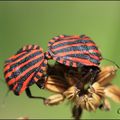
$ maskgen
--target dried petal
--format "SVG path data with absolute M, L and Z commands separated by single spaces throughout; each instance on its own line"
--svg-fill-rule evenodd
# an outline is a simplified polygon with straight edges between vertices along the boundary
M 99 83 L 97 82 L 95 82 L 90 89 L 87 90 L 91 93 L 95 93 L 100 96 L 102 96 L 100 97 L 104 96 L 104 87 L 101 87 Z
M 80 90 L 79 90 L 74 86 L 71 87 L 64 92 L 63 95 L 65 95 L 66 98 L 71 100 L 77 95 Z
M 91 107 L 88 101 L 87 103 L 86 101 L 85 105 L 85 109 L 89 111 L 92 109 L 89 107 Z
M 47 98 L 44 102 L 45 105 L 56 105 L 63 101 L 64 100 L 64 96 L 61 94 L 55 94 L 57 95 L 53 95 Z
M 104 109 L 106 110 L 110 110 L 111 108 L 111 106 L 108 100 L 106 98 L 104 101 Z
M 97 81 L 101 84 L 99 85 L 104 86 L 111 82 L 112 80 L 116 75 L 116 73 L 118 69 L 116 66 L 107 66 L 102 68 L 100 73 L 99 74 L 97 78 Z
M 84 96 L 76 96 L 74 100 L 76 104 L 76 106 L 81 106 L 82 109 L 85 108 L 85 103 Z
M 67 87 L 68 86 L 64 83 L 64 79 L 63 81 L 60 77 L 54 76 L 49 76 L 47 79 L 47 80 L 45 84 L 45 88 L 49 90 L 57 93 L 61 93 L 65 91 Z
M 109 97 L 114 101 L 118 103 L 120 103 L 120 88 L 115 85 L 111 85 L 113 84 L 109 85 L 105 88 L 105 95 Z
M 100 103 L 100 99 L 97 99 L 97 94 L 95 99 L 95 95 L 92 96 L 94 97 L 90 97 L 86 94 L 84 95 L 79 97 L 79 100 L 77 97 L 76 101 L 76 105 L 78 105 L 83 109 L 85 109 L 89 111 L 95 111 L 98 106 Z M 99 96 L 98 98 L 100 98 Z
M 98 94 L 93 93 L 92 96 L 93 102 L 94 100 L 94 105 L 97 106 L 100 104 L 100 100 L 101 100 L 100 96 L 96 95 Z
M 88 101 L 89 107 L 90 105 L 90 110 L 88 111 L 95 111 L 96 110 L 95 106 L 92 101 Z

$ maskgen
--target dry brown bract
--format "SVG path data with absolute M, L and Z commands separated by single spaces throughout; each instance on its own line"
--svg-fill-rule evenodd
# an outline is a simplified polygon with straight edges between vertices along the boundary
M 105 97 L 104 96 L 104 88 L 102 87 L 100 87 L 99 83 L 95 82 L 88 90 L 88 93 L 86 94 L 81 95 L 83 96 L 78 96 L 77 94 L 75 101 L 76 105 L 79 106 L 77 105 L 82 106 L 80 107 L 89 111 L 95 111 L 99 106 L 101 102 L 101 98 Z
M 55 105 L 60 103 L 64 101 L 65 99 L 65 98 L 72 102 L 76 107 L 77 108 L 85 109 L 86 110 L 90 111 L 94 111 L 98 108 L 100 108 L 102 110 L 110 110 L 110 104 L 108 100 L 107 101 L 107 97 L 109 97 L 114 101 L 120 103 L 120 88 L 118 88 L 115 84 L 114 86 L 111 82 L 116 75 L 118 68 L 114 66 L 107 66 L 102 68 L 101 69 L 101 70 L 96 78 L 95 82 L 91 83 L 93 84 L 88 85 L 88 87 L 84 93 L 82 93 L 82 90 L 77 88 L 76 86 L 77 82 L 77 78 L 71 76 L 66 79 L 67 83 L 63 82 L 66 81 L 60 76 L 49 76 L 46 81 L 46 85 L 45 88 L 58 94 L 51 96 L 43 102 L 47 105 Z M 75 115 L 78 116 L 75 118 L 79 118 L 80 114 L 79 116 Z M 73 83 L 72 81 L 73 79 Z
M 98 81 L 100 85 L 104 87 L 105 96 L 106 97 L 104 98 L 109 97 L 114 101 L 120 103 L 120 88 L 115 85 L 114 86 L 111 82 L 116 75 L 116 73 L 118 69 L 116 66 L 106 66 L 108 67 L 104 67 L 100 70 L 102 71 L 100 72 L 98 77 L 97 80 Z M 107 103 L 108 105 L 108 102 Z

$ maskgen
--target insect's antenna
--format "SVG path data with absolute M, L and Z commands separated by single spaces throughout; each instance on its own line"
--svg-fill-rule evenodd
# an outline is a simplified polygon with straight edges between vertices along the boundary
M 117 68 L 120 69 L 120 66 L 118 64 L 111 60 L 107 58 L 103 58 L 103 59 L 108 61 L 116 65 Z

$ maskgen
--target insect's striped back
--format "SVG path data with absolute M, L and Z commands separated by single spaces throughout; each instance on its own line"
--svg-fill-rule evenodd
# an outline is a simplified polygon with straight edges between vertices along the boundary
M 69 36 L 62 35 L 55 37 L 49 41 L 48 47 L 49 47 L 48 51 L 53 58 L 55 60 L 59 62 L 68 66 L 77 67 L 84 65 L 91 66 L 98 66 L 102 57 L 101 58 L 101 54 L 96 45 L 89 37 L 84 35 L 78 36 Z
M 6 60 L 4 68 L 4 75 L 7 83 L 10 89 L 10 90 L 14 91 L 14 93 L 19 95 L 20 94 L 28 87 L 32 85 L 34 83 L 38 81 L 43 75 L 43 73 L 46 67 L 47 62 L 44 58 L 44 54 L 42 49 L 37 45 L 27 45 L 22 48 L 14 55 L 7 60 Z

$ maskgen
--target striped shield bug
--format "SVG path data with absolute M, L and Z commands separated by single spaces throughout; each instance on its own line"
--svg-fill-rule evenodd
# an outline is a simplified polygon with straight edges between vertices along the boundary
M 84 108 L 89 111 L 94 111 L 98 108 L 106 110 L 110 110 L 110 105 L 106 97 L 107 95 L 108 97 L 115 96 L 111 98 L 115 101 L 120 102 L 120 96 L 117 94 L 120 93 L 120 89 L 110 83 L 115 76 L 119 66 L 113 66 L 99 67 L 100 63 L 103 58 L 95 42 L 89 37 L 85 35 L 75 35 L 71 36 L 65 35 L 62 35 L 55 37 L 49 41 L 48 46 L 48 50 L 44 53 L 41 47 L 37 45 L 27 45 L 22 48 L 14 55 L 5 61 L 4 70 L 4 75 L 9 89 L 13 91 L 16 95 L 20 95 L 24 90 L 29 98 L 35 98 L 42 99 L 45 105 L 56 105 L 62 103 L 66 99 L 73 104 L 72 113 L 74 119 L 79 119 Z M 56 93 L 55 94 L 47 98 L 39 96 L 40 97 L 32 96 L 30 89 L 30 85 L 36 84 L 40 88 L 46 89 L 51 92 Z M 50 58 L 56 62 L 52 65 L 47 63 Z
M 5 61 L 4 70 L 4 74 L 6 81 L 7 84 L 10 90 L 12 90 L 16 95 L 20 95 L 25 89 L 27 94 L 30 97 L 32 97 L 30 92 L 29 87 L 30 86 L 35 83 L 39 82 L 39 78 L 40 80 L 44 75 L 44 71 L 46 68 L 47 62 L 48 61 L 44 59 L 44 54 L 42 48 L 41 48 L 37 45 L 27 45 L 22 48 L 14 55 Z M 38 86 L 41 87 L 43 86 Z
M 52 57 L 52 58 L 58 62 L 67 66 L 78 67 L 80 67 L 84 65 L 87 66 L 98 66 L 100 62 L 101 58 L 102 60 L 101 54 L 96 45 L 91 39 L 91 38 L 85 35 L 77 36 L 78 35 L 70 36 L 61 35 L 57 37 L 55 37 L 49 41 L 48 47 L 48 51 Z

